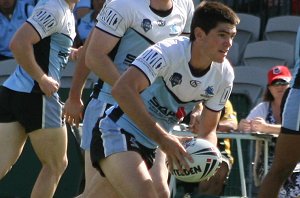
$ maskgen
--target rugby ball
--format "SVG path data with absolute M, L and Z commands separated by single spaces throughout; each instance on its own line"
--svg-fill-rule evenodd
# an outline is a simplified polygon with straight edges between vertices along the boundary
M 217 170 L 222 162 L 222 157 L 220 152 L 218 148 L 210 142 L 206 140 L 198 138 L 195 138 L 190 141 L 188 141 L 183 144 L 187 152 L 190 154 L 194 161 L 193 163 L 187 160 L 189 164 L 190 168 L 189 170 L 183 168 L 183 172 L 180 172 L 176 166 L 176 165 L 172 166 L 175 167 L 171 173 L 177 179 L 184 182 L 190 182 L 190 183 L 203 181 L 208 179 L 215 174 Z

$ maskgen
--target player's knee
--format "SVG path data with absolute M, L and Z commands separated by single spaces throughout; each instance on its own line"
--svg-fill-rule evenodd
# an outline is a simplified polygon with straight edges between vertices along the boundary
M 48 163 L 43 163 L 43 168 L 48 170 L 53 175 L 61 176 L 66 169 L 68 165 L 68 161 L 67 157 L 65 157 L 61 160 L 58 160 L 54 162 Z

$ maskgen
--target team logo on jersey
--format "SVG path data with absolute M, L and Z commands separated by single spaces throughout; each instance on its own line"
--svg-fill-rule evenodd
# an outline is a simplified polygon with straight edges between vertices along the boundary
M 33 14 L 32 19 L 38 23 L 40 25 L 44 32 L 47 32 L 51 30 L 51 28 L 55 27 L 57 24 L 57 23 L 53 14 L 48 11 L 44 10 L 40 10 L 40 11 L 34 13 L 34 16 Z
M 205 91 L 205 94 L 201 94 L 202 97 L 209 98 L 213 96 L 214 94 L 214 90 L 212 86 L 208 86 L 204 91 Z
M 99 20 L 100 20 L 109 27 L 113 29 L 114 30 L 116 30 L 121 21 L 122 21 L 123 17 L 115 10 L 111 8 L 107 8 L 107 7 L 101 11 L 99 17 L 96 18 Z
M 177 86 L 175 85 L 180 85 L 182 82 L 182 75 L 178 73 L 175 72 L 170 78 L 169 80 L 171 83 L 172 87 Z
M 165 26 L 166 22 L 162 20 L 158 20 L 157 22 L 158 26 L 162 26 L 160 27 Z
M 192 87 L 196 87 L 201 84 L 201 82 L 197 80 L 192 80 L 191 79 L 190 84 Z
M 175 24 L 173 24 L 170 28 L 170 34 L 169 32 L 170 36 L 175 36 L 180 34 L 180 27 Z
M 143 19 L 142 24 L 141 22 L 141 26 L 144 30 L 146 32 L 152 29 L 152 24 L 150 19 Z

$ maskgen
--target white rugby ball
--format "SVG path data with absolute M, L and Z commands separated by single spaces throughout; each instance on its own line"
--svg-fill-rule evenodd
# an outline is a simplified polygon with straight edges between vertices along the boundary
M 218 148 L 210 142 L 206 140 L 198 138 L 195 138 L 190 141 L 188 141 L 183 144 L 188 153 L 190 154 L 194 161 L 192 164 L 189 160 L 187 160 L 188 164 L 189 162 L 190 170 L 184 169 L 183 170 L 182 174 L 174 164 L 174 168 L 171 174 L 175 176 L 178 180 L 185 182 L 199 182 L 205 180 L 207 180 L 216 173 L 217 169 L 219 168 L 222 161 L 222 157 L 220 152 Z

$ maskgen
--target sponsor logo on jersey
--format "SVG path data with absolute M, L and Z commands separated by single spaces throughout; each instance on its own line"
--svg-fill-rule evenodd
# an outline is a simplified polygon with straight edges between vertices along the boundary
M 32 19 L 38 23 L 43 30 L 44 32 L 48 32 L 52 29 L 50 28 L 56 27 L 57 23 L 53 14 L 45 10 L 41 10 L 37 12 L 32 16 Z
M 152 24 L 150 19 L 143 19 L 142 24 L 141 22 L 141 26 L 145 32 L 147 32 L 152 29 Z
M 101 11 L 100 13 L 100 17 L 99 17 L 101 21 L 109 27 L 113 29 L 114 30 L 116 30 L 121 21 L 122 21 L 123 17 L 115 10 L 111 8 L 106 8 Z
M 158 26 L 163 27 L 161 26 L 165 26 L 166 22 L 162 20 L 158 20 L 157 22 Z
M 155 97 L 154 97 L 150 100 L 150 104 L 152 104 L 152 106 L 153 106 L 161 113 L 165 116 L 170 116 L 174 117 L 176 115 L 173 111 L 168 109 L 168 107 L 161 106 L 159 103 L 158 99 Z
M 201 82 L 197 80 L 192 80 L 191 79 L 190 84 L 192 87 L 196 87 L 201 84 Z
M 214 90 L 212 86 L 208 86 L 204 91 L 205 91 L 205 94 L 201 94 L 202 97 L 209 98 L 213 97 L 214 93 Z
M 181 31 L 180 32 L 180 27 L 175 24 L 173 24 L 170 28 L 170 33 L 169 34 L 170 36 L 174 36 L 179 35 Z
M 166 64 L 163 58 L 160 53 L 159 53 L 153 49 L 150 49 L 148 50 L 142 54 L 142 59 L 138 59 L 148 66 L 156 70 L 161 68 L 162 67 L 166 65 Z
M 169 80 L 171 83 L 172 87 L 177 86 L 175 85 L 180 85 L 182 82 L 182 75 L 178 73 L 175 72 L 170 78 Z

